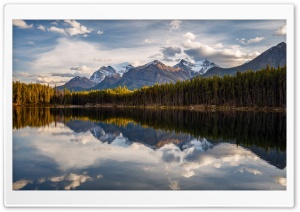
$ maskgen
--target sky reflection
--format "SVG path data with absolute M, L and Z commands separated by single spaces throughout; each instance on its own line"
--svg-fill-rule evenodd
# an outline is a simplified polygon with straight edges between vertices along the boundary
M 38 190 L 46 190 L 50 189 L 67 190 L 79 189 L 88 190 L 122 190 L 126 189 L 139 190 L 176 190 L 180 189 L 187 190 L 231 190 L 254 189 L 264 190 L 273 189 L 277 190 L 286 189 L 286 169 L 282 170 L 268 163 L 250 150 L 232 143 L 225 143 L 204 139 L 197 139 L 187 134 L 177 134 L 149 128 L 143 130 L 140 125 L 132 124 L 125 126 L 118 126 L 110 124 L 76 120 L 76 125 L 69 123 L 51 123 L 49 127 L 31 128 L 27 127 L 13 131 L 14 163 L 14 176 L 13 189 Z M 129 129 L 136 134 L 143 133 L 145 137 L 150 136 L 156 139 L 156 145 L 151 145 L 143 140 L 130 140 L 135 136 L 127 134 Z M 74 131 L 74 126 L 78 127 Z

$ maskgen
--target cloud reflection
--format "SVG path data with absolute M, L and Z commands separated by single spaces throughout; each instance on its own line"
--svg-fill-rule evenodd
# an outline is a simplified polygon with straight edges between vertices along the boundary
M 20 180 L 13 183 L 13 190 L 19 190 L 27 185 L 28 184 L 33 182 L 30 180 Z
M 175 180 L 171 181 L 170 180 L 169 188 L 172 190 L 180 190 L 179 182 Z
M 262 183 L 253 183 L 254 189 L 263 188 L 267 189 L 271 187 L 269 177 L 274 182 L 274 176 L 282 176 L 285 171 L 274 169 L 273 166 L 262 160 L 252 152 L 242 147 L 236 147 L 236 144 L 224 143 L 214 144 L 206 139 L 192 139 L 180 148 L 179 142 L 171 143 L 163 141 L 164 145 L 159 148 L 155 148 L 139 143 L 135 143 L 121 133 L 117 134 L 115 133 L 112 141 L 103 143 L 96 138 L 90 130 L 78 133 L 71 133 L 72 131 L 61 123 L 57 123 L 56 127 L 52 126 L 42 129 L 21 129 L 15 136 L 15 140 L 27 141 L 18 143 L 24 147 L 31 146 L 35 148 L 38 153 L 54 160 L 62 174 L 58 176 L 46 177 L 46 176 L 35 179 L 41 184 L 47 181 L 54 183 L 65 182 L 64 189 L 68 190 L 78 188 L 85 182 L 103 178 L 102 174 L 95 174 L 93 178 L 83 171 L 83 174 L 76 174 L 74 170 L 81 171 L 85 169 L 98 169 L 105 166 L 109 161 L 120 166 L 111 168 L 111 170 L 120 168 L 124 182 L 134 183 L 129 177 L 141 175 L 153 183 L 159 183 L 154 180 L 166 181 L 168 188 L 173 190 L 184 189 L 184 185 L 181 181 L 189 180 L 195 183 L 193 189 L 195 189 L 200 179 L 211 183 L 215 186 L 214 180 L 217 182 L 226 179 L 229 185 L 244 187 L 248 185 L 241 183 L 246 180 L 255 182 L 259 178 L 248 178 L 254 175 L 261 178 Z M 20 189 L 24 187 L 29 183 L 32 183 L 32 180 L 21 180 L 14 183 L 14 189 Z M 275 177 L 276 185 L 286 186 L 286 178 L 282 177 Z M 101 137 L 105 137 L 108 133 L 102 129 L 101 133 Z M 27 131 L 31 136 L 24 136 L 23 131 Z M 244 179 L 240 177 L 241 172 L 246 177 Z M 204 187 L 205 183 L 198 185 Z M 55 139 L 53 139 L 53 133 L 55 133 Z M 66 132 L 68 135 L 66 140 Z
M 251 168 L 246 167 L 242 167 L 237 170 L 237 171 L 241 173 L 247 172 L 255 175 L 262 175 L 262 172 L 259 171 Z
M 277 183 L 286 187 L 286 184 L 287 182 L 285 177 L 276 176 L 274 179 L 276 183 Z
M 90 179 L 92 178 L 88 176 L 84 174 L 85 175 L 77 175 L 73 173 L 71 173 L 64 178 L 67 181 L 71 181 L 71 183 L 67 186 L 64 188 L 67 190 L 74 189 L 79 186 L 80 186 L 80 184 L 85 182 Z

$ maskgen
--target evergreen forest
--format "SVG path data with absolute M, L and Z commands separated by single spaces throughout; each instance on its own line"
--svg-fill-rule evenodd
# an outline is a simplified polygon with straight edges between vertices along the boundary
M 65 88 L 61 92 L 55 87 L 53 88 L 48 85 L 44 85 L 32 83 L 28 84 L 19 82 L 13 82 L 13 105 L 94 105 L 133 106 L 175 106 L 210 105 L 221 106 L 244 107 L 280 107 L 285 108 L 286 104 L 286 67 L 271 68 L 269 67 L 255 72 L 254 71 L 240 72 L 233 76 L 226 76 L 222 77 L 216 76 L 206 78 L 200 77 L 193 78 L 185 81 L 178 81 L 174 83 L 156 84 L 152 86 L 146 86 L 140 89 L 130 90 L 125 87 L 120 86 L 112 89 L 83 91 L 76 92 L 70 91 Z

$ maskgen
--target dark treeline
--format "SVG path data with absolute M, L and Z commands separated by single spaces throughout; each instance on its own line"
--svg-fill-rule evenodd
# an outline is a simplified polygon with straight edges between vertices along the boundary
M 199 77 L 184 81 L 179 81 L 175 83 L 169 83 L 147 87 L 131 91 L 124 87 L 120 87 L 112 89 L 75 92 L 71 92 L 66 89 L 60 92 L 53 88 L 43 86 L 42 89 L 34 89 L 34 84 L 26 85 L 22 83 L 14 83 L 14 103 L 20 105 L 28 103 L 34 104 L 39 103 L 64 104 L 68 105 L 103 104 L 134 106 L 178 106 L 201 105 L 231 106 L 238 107 L 286 107 L 286 67 L 268 68 L 256 72 L 250 71 L 241 73 L 239 72 L 234 76 L 228 76 L 220 77 L 216 76 L 207 78 Z M 51 91 L 45 94 L 45 88 Z M 21 84 L 25 91 L 19 89 Z M 38 100 L 34 99 L 38 96 Z M 38 94 L 34 94 L 38 91 Z
M 181 110 L 163 110 L 124 108 L 64 108 L 40 108 L 36 107 L 30 108 L 24 108 L 18 107 L 14 109 L 13 124 L 13 128 L 16 129 L 28 126 L 33 127 L 43 126 L 55 122 L 67 123 L 71 120 L 80 120 L 98 122 L 102 122 L 116 125 L 122 127 L 131 122 L 144 126 L 171 132 L 191 134 L 195 138 L 205 138 L 216 141 L 221 140 L 230 142 L 234 141 L 236 144 L 246 146 L 255 146 L 265 148 L 277 148 L 281 150 L 286 150 L 286 113 L 262 112 L 225 111 L 209 112 L 201 112 Z M 30 119 L 25 117 L 31 117 Z

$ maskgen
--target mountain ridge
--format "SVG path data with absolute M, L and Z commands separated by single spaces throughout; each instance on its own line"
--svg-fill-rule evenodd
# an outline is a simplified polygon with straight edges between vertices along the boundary
M 142 66 L 131 68 L 128 72 L 124 74 L 120 80 L 113 85 L 114 87 L 121 86 L 125 86 L 130 89 L 140 88 L 144 86 L 149 86 L 153 85 L 157 83 L 162 84 L 160 83 L 172 82 L 174 83 L 178 80 L 185 80 L 190 79 L 190 75 L 186 72 L 182 70 L 179 68 L 175 68 L 171 66 L 166 65 L 158 60 L 154 60 L 154 61 L 148 63 Z
M 86 77 L 84 77 L 76 76 L 69 81 L 63 85 L 61 86 L 57 86 L 58 91 L 59 90 L 63 90 L 65 88 L 71 91 L 80 91 L 84 89 L 88 89 L 96 85 L 96 83 L 90 80 Z
M 187 71 L 191 72 L 192 77 L 193 76 L 202 75 L 206 73 L 210 68 L 215 67 L 220 67 L 213 62 L 211 62 L 206 59 L 200 60 L 202 61 L 197 61 L 194 63 L 188 61 L 183 59 L 181 59 L 180 62 L 173 66 L 174 67 L 178 67 Z
M 286 42 L 282 42 L 274 46 L 273 46 L 252 60 L 239 66 L 228 68 L 222 68 L 215 63 L 204 59 L 193 63 L 183 59 L 173 66 L 169 66 L 158 60 L 154 60 L 138 67 L 133 67 L 130 63 L 126 62 L 119 64 L 100 67 L 97 71 L 96 70 L 87 82 L 87 79 L 76 78 L 79 82 L 74 82 L 74 78 L 72 79 L 64 85 L 59 87 L 63 89 L 65 87 L 70 90 L 78 91 L 81 90 L 92 90 L 114 88 L 120 86 L 125 86 L 130 89 L 137 89 L 146 86 L 151 86 L 157 83 L 159 84 L 164 83 L 174 83 L 179 80 L 187 80 L 199 76 L 207 77 L 214 76 L 234 75 L 238 71 L 243 72 L 249 70 L 257 71 L 268 66 L 272 67 L 283 66 L 286 64 Z M 80 89 L 80 81 L 82 85 Z
M 286 64 L 286 42 L 282 42 L 278 44 L 277 45 L 270 48 L 265 51 L 252 60 L 239 66 L 228 68 L 214 67 L 208 70 L 203 76 L 206 77 L 217 75 L 220 76 L 229 75 L 233 75 L 237 73 L 237 71 L 243 72 L 249 70 L 257 71 L 268 66 L 272 67 L 283 66 Z

